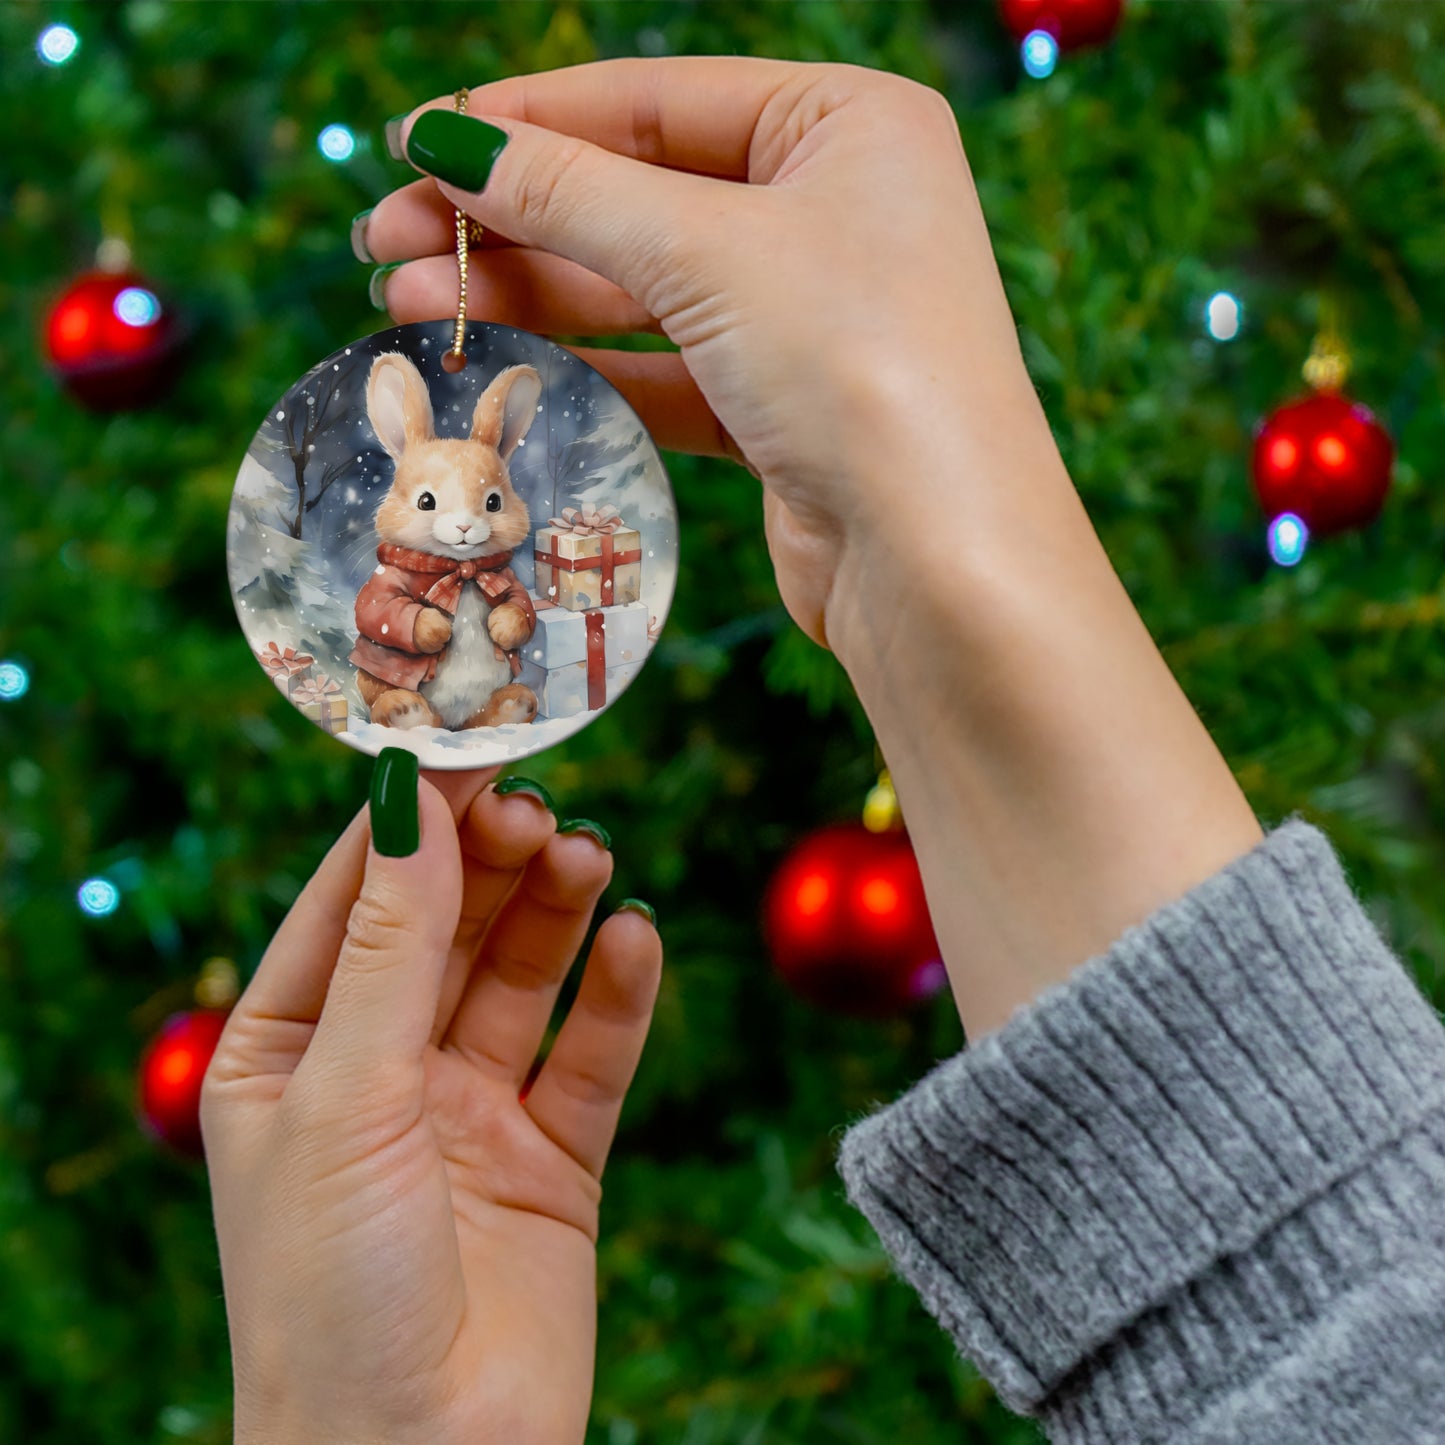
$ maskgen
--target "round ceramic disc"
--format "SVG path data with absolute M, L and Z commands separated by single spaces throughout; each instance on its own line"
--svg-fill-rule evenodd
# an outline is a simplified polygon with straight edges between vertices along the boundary
M 404 325 L 354 342 L 317 365 L 268 410 L 240 467 L 227 523 L 228 572 L 240 624 L 260 665 L 290 704 L 339 740 L 373 756 L 389 745 L 413 749 L 425 768 L 479 768 L 523 758 L 573 734 L 617 700 L 642 666 L 662 628 L 677 578 L 677 510 L 657 449 L 636 414 L 606 379 L 571 353 L 536 335 L 484 323 L 467 326 L 465 367 L 452 373 L 441 364 L 452 343 L 453 322 Z

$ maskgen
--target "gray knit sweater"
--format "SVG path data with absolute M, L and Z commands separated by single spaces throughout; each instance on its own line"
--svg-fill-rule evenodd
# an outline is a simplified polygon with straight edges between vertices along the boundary
M 839 1160 L 850 1197 L 878 1232 L 900 1273 L 1012 1408 L 1041 1416 L 1052 1441 L 1391 1445 L 1445 1440 L 1445 1029 L 1356 901 L 1328 838 L 1293 818 L 1249 853 L 1143 923 L 989 1036 L 939 1066 L 902 1098 L 850 1129 Z

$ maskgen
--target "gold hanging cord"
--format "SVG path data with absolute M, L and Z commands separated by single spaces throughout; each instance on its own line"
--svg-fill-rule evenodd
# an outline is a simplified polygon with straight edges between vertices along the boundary
M 452 348 L 443 356 L 442 365 L 446 371 L 453 373 L 461 370 L 466 364 L 466 356 L 463 348 L 467 315 L 468 259 L 469 246 L 480 244 L 484 234 L 482 225 L 458 209 L 455 213 L 455 225 L 459 288 L 458 306 Z M 454 108 L 459 113 L 466 113 L 469 101 L 469 89 L 461 88 L 454 93 Z

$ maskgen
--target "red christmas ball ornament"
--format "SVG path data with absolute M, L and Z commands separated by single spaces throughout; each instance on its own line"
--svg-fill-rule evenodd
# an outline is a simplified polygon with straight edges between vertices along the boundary
M 916 859 L 906 834 L 900 830 L 874 832 L 860 824 L 838 824 L 808 835 L 785 859 L 770 884 L 764 907 L 765 932 L 776 970 L 795 993 L 833 1011 L 862 1017 L 899 1013 L 936 993 L 947 980 L 928 912 Z
M 200 1158 L 204 1153 L 199 1116 L 201 1086 L 230 1011 L 205 1008 L 176 1014 L 168 1018 L 145 1051 L 139 1067 L 139 1114 L 149 1131 L 181 1153 Z
M 1378 516 L 1389 489 L 1395 447 L 1388 434 L 1369 409 L 1335 392 L 1321 391 L 1277 408 L 1258 428 L 1252 452 L 1252 482 L 1262 508 L 1270 520 L 1287 511 L 1301 517 L 1312 535 L 1321 536 L 1366 526 Z
M 1020 44 L 1034 31 L 1043 31 L 1053 36 L 1062 52 L 1105 42 L 1113 35 L 1122 14 L 1124 0 L 999 0 L 999 12 L 1004 25 Z
M 103 411 L 137 408 L 156 400 L 174 377 L 179 349 L 179 328 L 175 317 L 146 280 L 133 272 L 98 270 L 80 276 L 55 302 L 45 322 L 46 357 L 70 393 L 86 406 Z

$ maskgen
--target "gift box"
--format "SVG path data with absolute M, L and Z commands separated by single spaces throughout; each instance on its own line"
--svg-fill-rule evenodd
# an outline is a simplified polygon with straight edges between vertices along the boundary
M 538 716 L 550 719 L 577 715 L 598 709 L 615 700 L 641 668 L 645 659 L 640 658 L 609 667 L 594 665 L 590 670 L 586 659 L 544 671 L 537 663 L 525 662 L 517 681 L 531 687 L 538 699 Z
M 601 629 L 603 638 L 603 666 L 614 666 L 645 657 L 650 649 L 647 606 L 639 601 L 579 613 L 560 607 L 544 599 L 535 603 L 537 625 L 532 638 L 520 649 L 523 661 L 535 662 L 545 671 L 583 661 L 588 657 L 589 631 Z
M 301 682 L 311 677 L 315 659 L 310 655 L 299 653 L 292 647 L 280 648 L 275 641 L 270 641 L 264 650 L 255 654 L 258 660 L 283 694 L 289 697 Z
M 338 684 L 323 673 L 300 681 L 290 694 L 290 699 L 302 714 L 332 734 L 345 732 L 348 720 L 348 704 Z
M 535 533 L 536 590 L 541 597 L 562 608 L 579 612 L 595 608 L 636 602 L 641 597 L 641 537 L 638 531 L 627 526 L 613 508 L 605 507 L 595 512 L 569 507 Z

